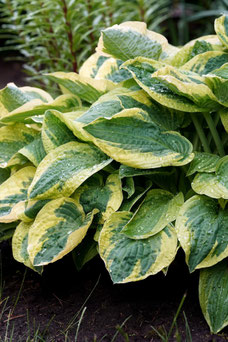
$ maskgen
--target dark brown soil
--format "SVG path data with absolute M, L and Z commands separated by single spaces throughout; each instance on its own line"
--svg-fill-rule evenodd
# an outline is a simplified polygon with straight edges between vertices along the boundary
M 4 341 L 7 325 L 9 331 L 14 327 L 14 336 L 12 341 L 24 342 L 29 334 L 33 337 L 33 330 L 39 329 L 44 338 L 36 341 L 53 341 L 57 342 L 74 341 L 79 318 L 81 313 L 77 316 L 71 329 L 68 328 L 71 321 L 81 308 L 86 307 L 79 330 L 77 342 L 91 342 L 96 341 L 111 342 L 119 326 L 128 318 L 122 329 L 128 336 L 130 342 L 157 342 L 161 340 L 153 330 L 152 326 L 162 332 L 162 326 L 168 331 L 184 293 L 188 293 L 181 313 L 178 319 L 178 328 L 183 337 L 181 341 L 185 342 L 185 323 L 183 317 L 183 309 L 186 315 L 191 331 L 193 342 L 221 342 L 228 341 L 228 328 L 218 335 L 211 335 L 208 327 L 203 317 L 199 306 L 197 290 L 198 284 L 198 276 L 197 271 L 190 276 L 184 262 L 184 255 L 180 252 L 176 260 L 171 266 L 166 277 L 162 274 L 150 277 L 143 281 L 121 285 L 113 285 L 102 261 L 97 257 L 87 264 L 81 272 L 76 272 L 70 255 L 52 265 L 46 267 L 42 277 L 29 270 L 26 272 L 25 279 L 17 304 L 8 321 L 9 310 L 12 310 L 19 292 L 25 270 L 24 266 L 19 264 L 12 259 L 10 244 L 5 242 L 0 244 L 2 259 L 2 270 L 4 285 L 0 313 L 4 311 L 0 324 L 0 340 Z M 128 341 L 119 332 L 114 342 Z M 9 297 L 5 310 L 3 310 L 4 299 Z M 169 341 L 177 341 L 173 336 Z

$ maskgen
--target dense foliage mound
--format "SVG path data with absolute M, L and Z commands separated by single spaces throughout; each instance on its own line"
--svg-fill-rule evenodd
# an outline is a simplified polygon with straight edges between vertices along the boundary
M 228 324 L 228 228 L 228 210 L 226 206 L 228 198 L 228 109 L 228 17 L 222 16 L 215 21 L 215 35 L 201 37 L 179 48 L 170 45 L 164 36 L 148 30 L 142 22 L 128 22 L 105 29 L 102 33 L 96 52 L 83 65 L 79 73 L 54 72 L 45 76 L 59 85 L 63 94 L 54 99 L 45 91 L 31 87 L 19 87 L 9 83 L 0 93 L 1 108 L 0 117 L 0 231 L 1 239 L 11 238 L 14 258 L 40 273 L 44 266 L 61 258 L 72 250 L 77 269 L 99 252 L 114 283 L 122 283 L 141 280 L 160 271 L 166 273 L 179 248 L 183 248 L 190 273 L 200 268 L 199 296 L 203 313 L 212 331 L 216 333 Z

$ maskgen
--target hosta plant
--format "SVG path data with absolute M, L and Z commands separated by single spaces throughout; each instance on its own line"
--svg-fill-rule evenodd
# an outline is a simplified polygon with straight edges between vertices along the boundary
M 20 262 L 40 273 L 45 265 L 56 261 L 71 251 L 78 269 L 99 252 L 114 283 L 122 283 L 141 280 L 160 271 L 166 273 L 179 248 L 183 248 L 190 273 L 200 268 L 199 295 L 202 310 L 212 332 L 217 333 L 228 324 L 228 154 L 228 17 L 222 16 L 215 21 L 215 35 L 201 37 L 179 48 L 170 45 L 164 36 L 149 30 L 143 22 L 128 22 L 105 29 L 101 34 L 96 52 L 82 66 L 79 73 L 54 72 L 43 76 L 59 84 L 62 94 L 54 99 L 46 92 L 37 88 L 24 87 L 8 84 L 0 93 L 1 106 L 0 149 L 0 239 L 12 237 L 13 256 Z

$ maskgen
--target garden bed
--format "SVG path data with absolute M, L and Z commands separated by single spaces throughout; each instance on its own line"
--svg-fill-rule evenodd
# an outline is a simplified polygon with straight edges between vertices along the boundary
M 8 337 L 14 326 L 13 341 L 24 342 L 30 334 L 30 342 L 37 331 L 44 338 L 32 341 L 53 341 L 58 342 L 75 341 L 75 337 L 79 318 L 83 318 L 78 332 L 78 342 L 90 342 L 97 341 L 110 342 L 118 331 L 117 326 L 119 326 L 128 318 L 121 330 L 127 334 L 130 342 L 142 341 L 153 342 L 161 341 L 154 331 L 152 327 L 162 332 L 164 327 L 168 332 L 183 295 L 187 293 L 186 299 L 178 319 L 177 323 L 180 334 L 184 337 L 186 332 L 183 311 L 185 312 L 191 332 L 192 342 L 222 342 L 228 340 L 228 328 L 224 329 L 219 335 L 211 335 L 200 309 L 197 290 L 198 271 L 190 275 L 184 261 L 184 255 L 180 252 L 177 258 L 170 268 L 166 277 L 161 272 L 157 275 L 148 278 L 144 281 L 120 285 L 113 285 L 103 263 L 99 258 L 95 258 L 84 267 L 81 272 L 76 272 L 70 255 L 52 265 L 46 267 L 42 276 L 37 275 L 34 271 L 27 270 L 23 284 L 25 268 L 13 260 L 9 243 L 1 243 L 3 281 L 4 285 L 1 306 L 2 317 L 0 327 L 0 339 L 4 341 L 8 323 Z M 129 341 L 119 332 L 114 341 Z M 9 311 L 13 309 L 19 294 L 19 299 L 8 322 Z M 5 310 L 3 309 L 6 297 L 9 297 Z M 71 321 L 75 316 L 75 320 L 71 326 Z M 170 341 L 177 341 L 173 337 Z M 23 285 L 21 293 L 19 288 Z M 85 311 L 82 317 L 83 308 Z

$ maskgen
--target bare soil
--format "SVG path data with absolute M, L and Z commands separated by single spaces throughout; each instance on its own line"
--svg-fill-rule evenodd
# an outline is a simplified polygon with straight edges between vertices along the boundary
M 0 340 L 4 341 L 7 325 L 10 332 L 14 326 L 13 341 L 25 342 L 30 330 L 31 342 L 33 334 L 38 328 L 44 339 L 39 341 L 52 341 L 57 342 L 74 341 L 80 315 L 78 315 L 71 327 L 69 325 L 72 319 L 83 307 L 85 311 L 80 326 L 77 342 L 91 342 L 96 341 L 111 342 L 120 325 L 128 318 L 122 329 L 122 334 L 118 333 L 115 342 L 127 341 L 123 334 L 127 334 L 130 342 L 157 342 L 161 340 L 152 329 L 152 326 L 160 331 L 164 328 L 168 331 L 184 293 L 188 293 L 178 320 L 178 328 L 183 337 L 181 341 L 185 342 L 185 324 L 183 316 L 184 310 L 190 327 L 193 342 L 221 342 L 228 341 L 228 329 L 226 328 L 218 335 L 211 335 L 208 327 L 202 315 L 198 300 L 198 275 L 197 271 L 190 275 L 184 261 L 183 253 L 179 252 L 177 259 L 170 267 L 167 275 L 160 274 L 152 276 L 141 282 L 117 285 L 113 285 L 102 261 L 97 257 L 88 263 L 80 272 L 76 271 L 70 255 L 52 265 L 46 266 L 42 277 L 32 271 L 27 270 L 21 293 L 20 289 L 25 270 L 24 266 L 13 260 L 11 250 L 10 243 L 5 242 L 0 244 L 2 259 L 2 276 L 4 284 L 0 310 L 3 314 L 0 323 Z M 10 309 L 12 310 L 19 293 L 19 299 L 9 318 Z M 5 309 L 3 311 L 4 301 L 8 296 L 9 298 Z M 174 335 L 169 341 L 176 341 Z

